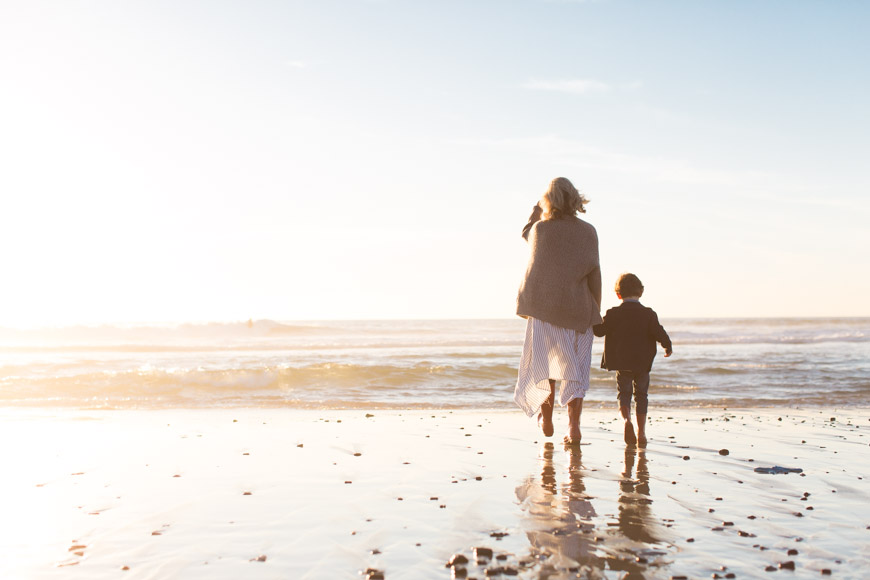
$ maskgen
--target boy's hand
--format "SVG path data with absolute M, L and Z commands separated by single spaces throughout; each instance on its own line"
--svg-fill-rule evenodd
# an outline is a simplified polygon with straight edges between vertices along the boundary
M 673 352 L 672 349 L 666 349 L 664 356 L 666 358 L 671 356 Z

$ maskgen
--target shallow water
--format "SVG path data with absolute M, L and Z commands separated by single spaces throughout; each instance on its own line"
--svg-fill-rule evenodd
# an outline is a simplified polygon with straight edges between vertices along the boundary
M 361 408 L 509 408 L 524 331 L 523 319 L 502 320 L 303 322 L 256 321 L 251 323 L 78 327 L 34 330 L 0 329 L 0 404 L 67 406 L 93 408 L 234 407 Z M 673 358 L 657 358 L 651 378 L 652 404 L 687 407 L 864 404 L 870 392 L 870 318 L 834 319 L 663 319 L 676 347 Z M 592 384 L 586 403 L 609 405 L 616 395 L 613 374 L 597 368 L 604 342 L 599 338 L 594 345 Z

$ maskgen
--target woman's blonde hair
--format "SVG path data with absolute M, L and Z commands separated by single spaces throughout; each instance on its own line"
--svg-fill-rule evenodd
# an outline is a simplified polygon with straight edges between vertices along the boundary
M 577 212 L 585 213 L 585 205 L 590 201 L 577 191 L 569 179 L 562 177 L 557 177 L 551 181 L 549 187 L 542 197 L 540 204 L 543 211 L 542 220 L 557 219 L 571 216 L 575 216 Z

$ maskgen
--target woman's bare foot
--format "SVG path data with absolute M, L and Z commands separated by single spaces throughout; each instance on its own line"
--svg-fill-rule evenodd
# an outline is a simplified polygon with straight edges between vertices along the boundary
M 638 440 L 635 434 L 633 425 L 630 420 L 626 420 L 624 428 L 624 440 L 627 445 L 637 445 Z
M 580 445 L 582 437 L 582 434 L 578 428 L 575 433 L 572 429 L 563 437 L 563 444 L 570 446 Z
M 543 433 L 546 437 L 550 437 L 554 435 L 554 425 L 552 421 L 552 416 L 553 410 L 551 405 L 549 408 L 549 417 L 547 417 L 547 413 L 544 413 L 544 406 L 542 406 L 542 412 L 538 414 L 538 426 L 542 429 Z
M 582 410 L 583 398 L 578 399 L 572 399 L 568 404 L 568 408 L 569 422 L 568 431 L 563 440 L 566 445 L 579 445 L 582 437 L 580 429 L 580 417 Z
M 637 445 L 641 448 L 645 448 L 647 445 L 647 439 L 645 435 L 639 435 L 638 437 L 638 441 Z
M 554 410 L 555 398 L 555 380 L 549 380 L 550 394 L 548 398 L 542 403 L 538 417 L 538 424 L 541 428 L 545 437 L 552 437 L 555 431 L 552 419 Z

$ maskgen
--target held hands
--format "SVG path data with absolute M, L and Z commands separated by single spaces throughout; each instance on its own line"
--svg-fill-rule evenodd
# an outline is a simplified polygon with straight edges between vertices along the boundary
M 671 356 L 673 352 L 672 349 L 666 349 L 665 352 L 664 357 L 666 358 Z

